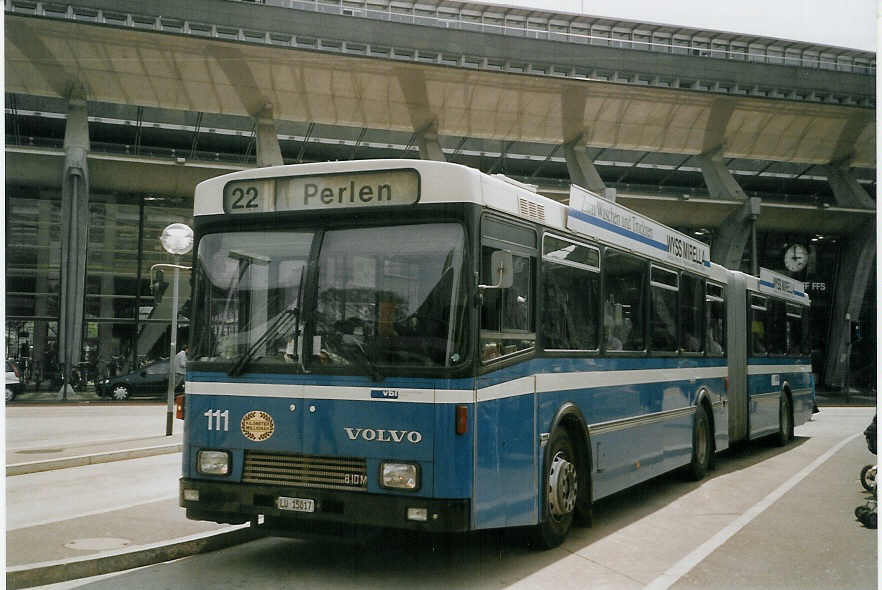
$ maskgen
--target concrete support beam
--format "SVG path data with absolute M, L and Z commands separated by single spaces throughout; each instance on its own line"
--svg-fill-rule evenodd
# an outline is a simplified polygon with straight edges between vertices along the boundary
M 860 185 L 846 162 L 838 162 L 826 166 L 828 180 L 832 188 L 837 205 L 841 207 L 854 208 L 875 209 L 875 203 L 864 189 Z
M 582 136 L 563 144 L 566 162 L 571 182 L 589 190 L 614 202 L 616 199 L 614 190 L 607 187 L 600 176 L 596 168 L 588 155 L 587 148 L 582 142 Z
M 755 197 L 747 200 L 737 209 L 728 215 L 719 227 L 711 249 L 711 260 L 732 270 L 741 270 L 741 259 L 750 239 L 755 247 L 754 235 L 756 220 L 758 218 L 761 204 L 761 199 Z M 752 267 L 748 270 L 758 276 L 757 260 L 757 254 L 754 248 L 751 254 Z
M 59 338 L 59 360 L 69 372 L 73 365 L 81 360 L 86 264 L 89 222 L 89 182 L 87 158 L 90 149 L 87 105 L 84 92 L 75 89 L 70 95 L 64 142 L 65 159 L 62 174 L 62 200 L 61 223 L 62 245 Z M 65 399 L 71 388 L 68 384 L 58 393 Z
M 755 229 L 755 223 L 760 211 L 761 200 L 757 198 L 748 198 L 723 162 L 721 146 L 702 154 L 699 158 L 704 179 L 711 196 L 716 199 L 741 202 L 741 206 L 728 215 L 720 227 L 711 249 L 711 260 L 731 269 L 739 271 L 744 250 Z M 750 271 L 757 273 L 757 258 L 755 250 L 751 256 L 753 267 Z
M 442 161 L 447 161 L 439 141 L 437 129 L 437 122 L 433 121 L 431 124 L 415 132 L 415 140 L 419 149 L 421 159 L 425 160 Z
M 703 176 L 711 197 L 716 199 L 746 201 L 748 198 L 723 161 L 722 146 L 699 155 L 699 159 Z
M 413 139 L 416 143 L 419 149 L 421 159 L 439 161 L 446 161 L 439 140 L 439 130 L 438 117 L 432 108 L 424 72 L 418 70 L 400 69 L 397 74 L 399 84 L 406 101 L 409 116 L 414 133 Z
M 284 164 L 279 143 L 276 123 L 273 117 L 273 105 L 267 104 L 255 117 L 256 125 L 257 167 L 265 167 Z

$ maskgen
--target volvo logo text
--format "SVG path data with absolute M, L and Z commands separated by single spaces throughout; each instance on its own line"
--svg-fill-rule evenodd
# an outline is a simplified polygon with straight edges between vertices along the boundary
M 385 429 L 360 428 L 356 427 L 343 427 L 347 435 L 350 440 L 356 440 L 360 438 L 365 441 L 372 442 L 385 442 L 400 443 L 406 440 L 413 444 L 418 444 L 422 439 L 422 434 L 416 431 Z

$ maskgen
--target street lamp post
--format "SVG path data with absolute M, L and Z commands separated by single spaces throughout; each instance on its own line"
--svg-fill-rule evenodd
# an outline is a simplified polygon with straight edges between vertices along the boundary
M 158 264 L 151 267 L 151 275 L 153 269 L 159 267 L 169 267 L 174 269 L 170 346 L 168 387 L 167 400 L 166 436 L 171 436 L 173 431 L 174 395 L 176 371 L 178 297 L 179 299 L 179 272 L 182 268 L 189 271 L 190 267 L 173 264 Z M 193 245 L 193 230 L 188 226 L 181 223 L 174 223 L 164 228 L 160 236 L 160 241 L 166 252 L 178 256 L 189 253 Z

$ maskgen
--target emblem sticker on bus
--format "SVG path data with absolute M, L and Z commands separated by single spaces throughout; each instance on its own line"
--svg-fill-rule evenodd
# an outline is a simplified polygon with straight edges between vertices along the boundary
M 258 442 L 264 441 L 271 437 L 274 432 L 274 422 L 271 416 L 267 412 L 256 410 L 248 412 L 244 415 L 240 423 L 242 434 L 251 441 Z
M 399 391 L 392 389 L 373 389 L 370 393 L 372 399 L 399 399 Z

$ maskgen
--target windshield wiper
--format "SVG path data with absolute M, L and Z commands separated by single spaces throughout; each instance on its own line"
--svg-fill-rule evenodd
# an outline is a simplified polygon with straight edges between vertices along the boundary
M 378 382 L 383 380 L 384 376 L 380 371 L 376 363 L 371 358 L 360 342 L 353 336 L 349 343 L 351 348 L 358 352 L 355 359 L 356 364 L 367 370 L 371 378 Z M 346 335 L 344 335 L 344 343 L 346 343 Z
M 285 309 L 258 339 L 254 342 L 250 348 L 237 359 L 232 368 L 227 372 L 228 376 L 235 377 L 241 374 L 244 368 L 262 346 L 273 337 L 285 328 L 290 326 L 292 318 L 296 324 L 299 313 L 299 308 L 295 305 Z

